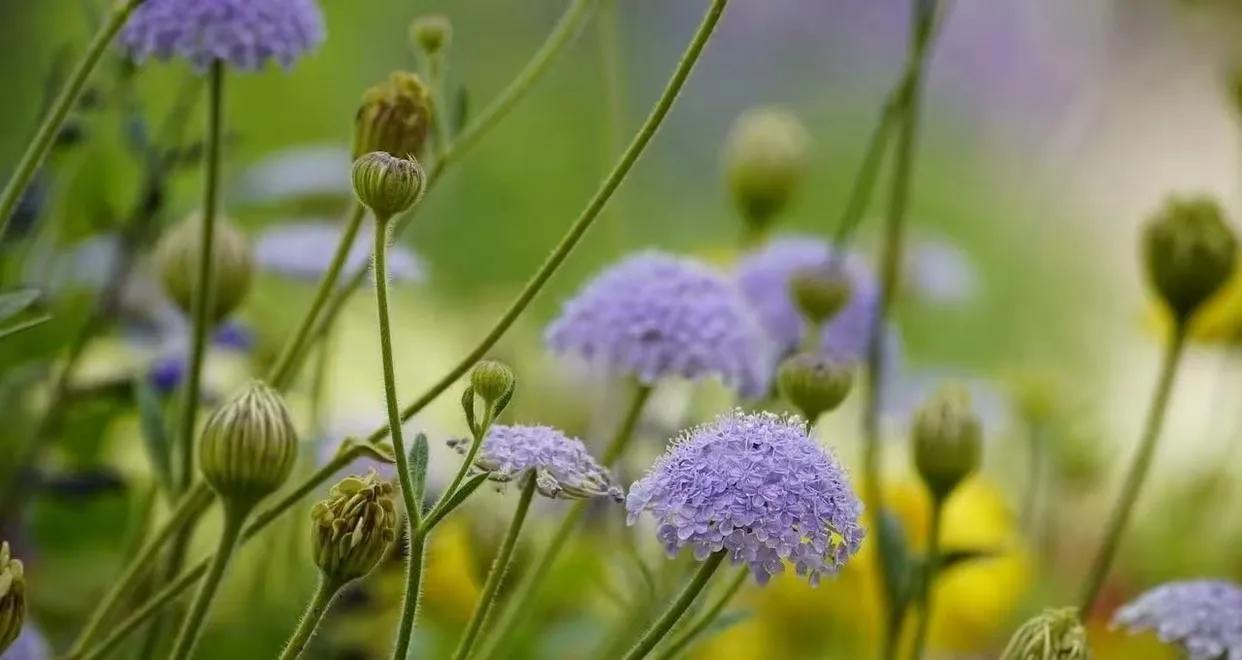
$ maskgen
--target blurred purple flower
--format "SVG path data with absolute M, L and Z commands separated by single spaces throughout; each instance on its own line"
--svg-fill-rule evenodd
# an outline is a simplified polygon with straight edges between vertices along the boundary
M 3 655 L 3 660 L 52 660 L 52 649 L 47 641 L 31 620 L 27 619 L 20 634 Z
M 488 473 L 491 480 L 506 482 L 530 473 L 536 480 L 536 489 L 548 498 L 587 498 L 607 495 L 618 501 L 622 501 L 622 491 L 614 484 L 608 471 L 593 458 L 580 440 L 566 436 L 563 432 L 549 426 L 499 425 L 491 428 L 475 461 L 476 467 Z M 450 444 L 464 453 L 468 441 L 454 441 Z
M 257 239 L 254 252 L 256 262 L 262 269 L 290 278 L 315 282 L 325 273 L 340 241 L 342 229 L 339 225 L 328 222 L 298 222 L 278 225 L 264 230 Z M 425 276 L 422 261 L 411 251 L 399 246 L 393 246 L 388 253 L 389 276 L 396 281 L 422 281 Z M 371 257 L 372 229 L 369 225 L 360 231 L 347 257 L 346 270 L 350 272 L 367 265 Z
M 648 386 L 666 377 L 681 377 L 694 380 L 715 376 L 747 397 L 757 397 L 767 392 L 772 360 L 761 326 L 738 291 L 728 280 L 699 262 L 649 250 L 629 257 L 603 272 L 564 305 L 561 315 L 549 325 L 544 338 L 551 349 L 562 354 L 573 354 L 613 371 L 632 376 Z
M 310 145 L 294 147 L 279 151 L 247 169 L 237 184 L 239 189 L 238 197 L 245 202 L 280 203 L 313 199 L 321 199 L 343 203 L 353 199 L 353 192 L 350 180 L 351 159 L 349 150 L 343 147 Z
M 156 353 L 147 366 L 147 378 L 152 387 L 159 393 L 170 394 L 180 386 L 188 362 L 189 328 L 179 313 L 168 317 L 154 336 L 135 336 L 135 343 L 140 344 L 154 342 L 156 346 Z M 253 347 L 253 335 L 249 329 L 234 321 L 228 321 L 217 330 L 211 339 L 211 347 L 243 355 Z
M 189 61 L 201 71 L 217 59 L 236 69 L 254 71 L 263 67 L 269 59 L 274 59 L 286 68 L 291 67 L 299 57 L 320 44 L 324 39 L 323 16 L 315 0 L 148 0 L 136 9 L 120 35 L 121 42 L 139 63 L 152 57 L 166 61 L 175 57 Z
M 688 545 L 700 561 L 716 551 L 726 550 L 734 563 L 746 563 L 759 584 L 783 570 L 784 561 L 792 561 L 798 574 L 817 584 L 822 574 L 834 575 L 860 547 L 865 532 L 860 523 L 862 505 L 837 459 L 808 436 L 801 418 L 735 411 L 683 434 L 630 490 L 626 503 L 629 524 L 634 524 L 643 512 L 651 512 L 658 524 L 657 535 L 671 557 Z
M 1180 646 L 1186 653 L 1189 660 L 1242 660 L 1242 587 L 1230 582 L 1218 580 L 1193 580 L 1165 584 L 1150 590 L 1117 611 L 1113 619 L 1113 626 L 1125 628 L 1133 632 L 1148 630 L 1155 632 L 1162 641 Z

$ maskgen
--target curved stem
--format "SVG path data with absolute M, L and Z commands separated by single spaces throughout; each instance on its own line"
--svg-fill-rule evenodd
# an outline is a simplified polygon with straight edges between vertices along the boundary
M 453 655 L 454 660 L 465 660 L 469 657 L 482 627 L 495 603 L 499 587 L 510 566 L 513 552 L 531 502 L 535 490 L 536 476 L 531 472 L 526 478 L 512 521 L 492 564 L 473 612 L 461 639 Z
M 439 520 L 444 513 L 443 509 L 464 480 L 475 462 L 479 450 L 493 421 L 494 412 L 492 406 L 488 405 L 472 436 L 471 443 L 457 472 L 448 487 L 444 489 L 440 497 L 430 511 L 427 517 L 428 521 Z
M 297 628 L 281 654 L 280 660 L 297 660 L 302 654 L 331 603 L 344 584 L 330 580 L 321 575 L 314 594 Z
M 656 656 L 657 660 L 671 660 L 698 638 L 716 619 L 745 583 L 749 575 L 748 567 L 742 567 L 737 572 L 725 590 L 721 592 L 708 608 L 704 614 L 681 632 Z
M 625 656 L 623 660 L 642 660 L 663 638 L 694 601 L 726 556 L 726 551 L 722 550 L 712 554 L 702 564 L 677 598 L 647 630 L 636 644 Z
M 191 656 L 198 641 L 209 610 L 228 565 L 238 544 L 249 508 L 224 499 L 223 504 L 224 525 L 220 537 L 217 551 L 207 571 L 206 576 L 183 622 L 172 652 L 169 657 L 173 660 L 185 660 Z
M 1178 320 L 1167 345 L 1160 373 L 1147 416 L 1140 444 L 1110 516 L 1101 545 L 1095 556 L 1085 582 L 1079 610 L 1085 618 L 1090 615 L 1112 562 L 1134 505 L 1142 488 L 1154 456 L 1168 403 L 1172 390 L 1178 365 L 1185 346 L 1187 327 L 1184 320 Z
M 75 106 L 84 90 L 86 82 L 110 44 L 125 24 L 132 13 L 145 0 L 129 0 L 117 4 L 92 40 L 82 58 L 76 66 L 65 86 L 56 98 L 36 132 L 0 196 L 0 238 L 2 238 L 15 209 L 31 180 L 45 159 L 69 113 Z
M 834 252 L 834 260 L 843 258 L 844 248 L 861 222 L 870 201 L 878 175 L 883 163 L 883 158 L 894 122 L 896 106 L 891 98 L 884 106 L 881 115 L 868 140 L 863 159 L 852 185 L 850 192 L 833 236 Z
M 921 660 L 924 654 L 927 636 L 933 613 L 933 590 L 941 559 L 940 554 L 940 536 L 944 504 L 944 497 L 934 497 L 930 514 L 929 535 L 922 584 L 919 590 L 919 602 L 920 616 L 915 635 L 912 656 L 913 660 Z

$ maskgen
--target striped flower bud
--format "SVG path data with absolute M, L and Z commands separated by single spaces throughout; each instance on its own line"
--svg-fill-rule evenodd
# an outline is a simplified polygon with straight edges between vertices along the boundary
M 352 174 L 354 191 L 359 201 L 373 211 L 378 221 L 383 222 L 411 208 L 421 196 L 425 180 L 425 173 L 417 161 L 412 158 L 399 158 L 384 152 L 371 152 L 355 160 Z
M 207 310 L 208 321 L 217 323 L 234 312 L 240 305 L 250 290 L 253 266 L 250 245 L 245 235 L 226 218 L 218 217 L 214 221 L 209 287 L 211 296 Z M 164 234 L 157 247 L 156 254 L 159 273 L 166 293 L 185 314 L 191 315 L 202 250 L 202 218 L 200 213 L 196 212 Z
M 431 93 L 416 74 L 404 72 L 393 72 L 387 82 L 373 86 L 365 92 L 355 119 L 353 157 L 358 158 L 370 152 L 379 151 L 402 156 L 422 157 L 432 117 Z
M 207 482 L 225 499 L 251 505 L 278 489 L 288 478 L 296 458 L 298 439 L 288 409 L 278 393 L 259 381 L 253 381 L 244 392 L 214 412 L 207 422 L 200 441 L 201 468 Z

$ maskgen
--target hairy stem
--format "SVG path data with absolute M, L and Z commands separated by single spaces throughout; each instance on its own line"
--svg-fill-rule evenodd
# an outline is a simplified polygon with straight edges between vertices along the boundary
M 169 657 L 173 660 L 187 660 L 192 654 L 197 644 L 208 613 L 228 565 L 238 545 L 249 507 L 225 500 L 223 504 L 224 524 L 221 533 L 218 547 L 200 587 L 183 622 L 172 652 Z
M 631 650 L 625 655 L 624 660 L 642 660 L 659 643 L 690 606 L 701 592 L 726 556 L 726 551 L 722 550 L 712 554 L 703 562 L 690 581 L 676 599 L 665 611 L 647 630 Z
M 314 594 L 293 635 L 287 643 L 281 655 L 279 660 L 296 660 L 301 657 L 306 647 L 333 600 L 342 587 L 342 583 L 329 579 L 325 576 L 321 575 Z

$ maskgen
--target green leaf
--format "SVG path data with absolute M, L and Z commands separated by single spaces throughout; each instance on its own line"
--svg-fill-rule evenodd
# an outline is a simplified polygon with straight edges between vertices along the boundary
M 6 328 L 0 329 L 0 339 L 4 339 L 13 335 L 38 326 L 52 319 L 52 315 L 44 315 L 27 321 L 15 324 Z
M 467 386 L 463 392 L 461 403 L 469 428 L 474 436 L 478 435 L 475 416 L 475 399 L 473 387 Z
M 458 89 L 455 100 L 450 126 L 451 132 L 455 135 L 459 134 L 465 127 L 467 123 L 469 114 L 469 93 L 464 85 Z
M 0 294 L 0 320 L 6 320 L 24 311 L 40 298 L 41 294 L 38 290 L 27 288 Z
M 168 493 L 173 483 L 172 466 L 172 445 L 168 432 L 163 406 L 157 394 L 145 379 L 135 379 L 133 390 L 139 415 L 144 449 L 150 462 L 159 486 Z
M 882 559 L 887 573 L 893 579 L 885 585 L 888 602 L 893 604 L 893 612 L 904 611 L 912 595 L 911 588 L 912 574 L 915 562 L 912 558 L 905 536 L 905 531 L 900 520 L 890 510 L 882 510 L 879 518 L 881 526 L 876 535 Z
M 945 571 L 956 567 L 962 564 L 974 561 L 992 559 L 1001 555 L 1002 550 L 993 548 L 991 549 L 969 549 L 948 551 L 942 554 L 939 564 L 939 571 Z
M 415 502 L 422 502 L 424 495 L 429 458 L 429 449 L 427 437 L 424 433 L 418 433 L 413 440 L 413 444 L 409 451 L 408 468 Z

